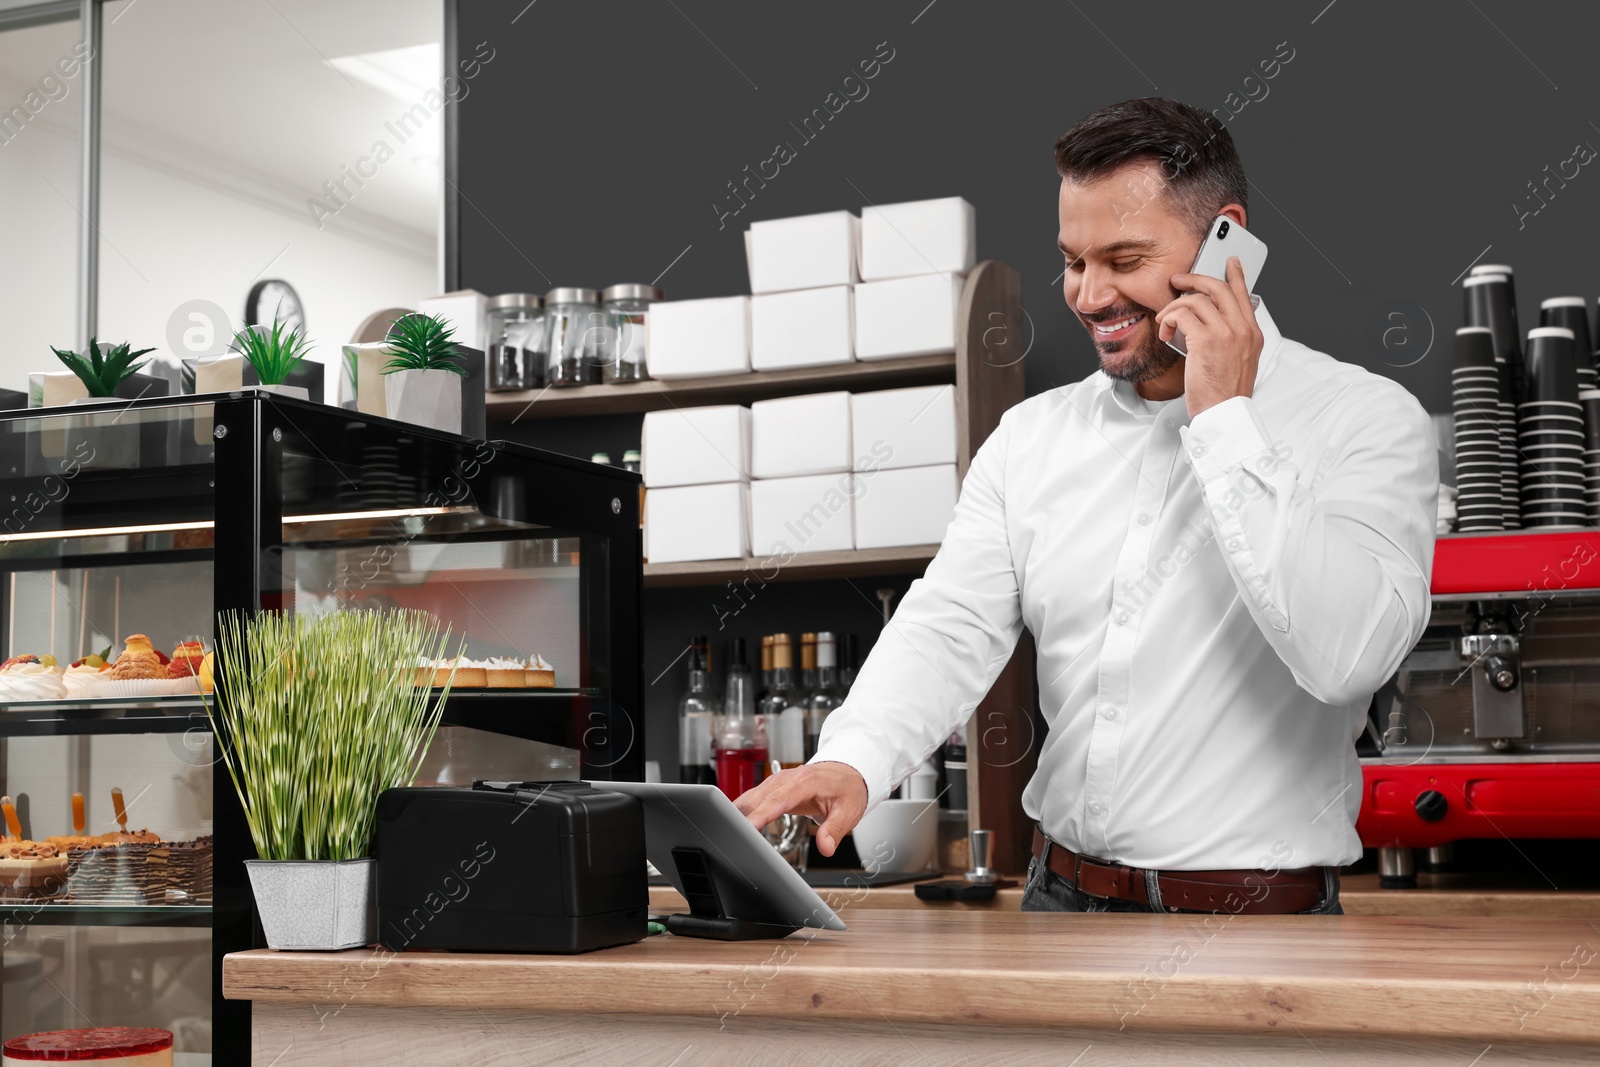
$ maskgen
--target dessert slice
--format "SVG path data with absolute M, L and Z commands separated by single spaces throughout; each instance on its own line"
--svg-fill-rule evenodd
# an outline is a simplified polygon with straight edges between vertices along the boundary
M 525 674 L 527 687 L 550 688 L 555 688 L 555 671 L 552 665 L 542 659 L 540 655 L 536 654 L 529 659 Z
M 67 883 L 67 857 L 55 846 L 50 843 L 9 839 L 0 843 L 0 896 L 9 899 L 37 899 L 56 896 Z

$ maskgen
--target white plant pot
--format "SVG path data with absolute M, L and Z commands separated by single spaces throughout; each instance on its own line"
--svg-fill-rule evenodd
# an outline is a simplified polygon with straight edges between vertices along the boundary
M 140 413 L 127 409 L 126 402 L 114 397 L 86 397 L 69 399 L 68 406 L 99 404 L 107 406 L 107 412 L 72 416 L 67 419 L 65 454 L 74 457 L 80 467 L 86 469 L 137 469 L 140 461 Z
M 375 860 L 369 858 L 345 861 L 245 861 L 262 927 L 269 947 L 276 950 L 338 950 L 365 946 L 376 940 L 375 911 Z
M 276 394 L 303 400 L 309 400 L 309 388 L 285 385 L 274 385 L 260 384 L 252 387 Z
M 457 434 L 461 432 L 462 402 L 462 376 L 448 370 L 403 370 L 384 374 L 384 385 L 387 414 L 391 419 Z

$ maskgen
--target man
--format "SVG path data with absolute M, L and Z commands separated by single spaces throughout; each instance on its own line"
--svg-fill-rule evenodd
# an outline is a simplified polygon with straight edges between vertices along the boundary
M 941 550 L 903 600 L 806 766 L 778 773 L 737 800 L 757 827 L 788 811 L 813 816 L 824 854 L 968 717 L 1008 659 L 1024 625 L 1037 639 L 1040 708 L 1049 727 L 1022 807 L 1038 823 L 1023 910 L 1339 913 L 1337 870 L 1362 854 L 1353 826 L 1363 793 L 1355 747 L 1370 699 L 1426 628 L 1438 474 L 1430 420 L 1401 386 L 1282 337 L 1263 303 L 1254 307 L 1235 258 L 1224 281 L 1186 273 L 1216 215 L 1246 226 L 1247 181 L 1230 135 L 1200 110 L 1166 99 L 1142 99 L 1108 107 L 1081 120 L 1056 143 L 1064 300 L 1093 338 L 1101 369 L 1081 382 L 1030 398 L 1009 411 L 974 458 Z M 1181 329 L 1187 358 L 1165 343 Z

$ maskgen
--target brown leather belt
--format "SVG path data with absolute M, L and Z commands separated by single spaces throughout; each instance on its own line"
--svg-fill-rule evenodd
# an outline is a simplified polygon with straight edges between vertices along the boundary
M 1324 887 L 1324 870 L 1321 866 L 1295 869 L 1156 872 L 1162 908 L 1176 908 L 1232 914 L 1284 914 L 1307 911 L 1320 903 Z M 1050 840 L 1036 826 L 1033 838 L 1033 855 L 1042 858 L 1048 868 L 1080 891 L 1098 897 L 1150 904 L 1144 869 L 1108 863 L 1080 856 Z

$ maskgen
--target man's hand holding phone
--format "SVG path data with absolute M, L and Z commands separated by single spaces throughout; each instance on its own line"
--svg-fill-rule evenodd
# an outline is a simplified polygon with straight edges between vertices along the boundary
M 1180 329 L 1187 343 L 1184 393 L 1190 418 L 1234 396 L 1251 396 L 1264 339 L 1256 320 L 1242 265 L 1237 257 L 1228 257 L 1225 281 L 1202 274 L 1174 274 L 1170 284 L 1182 294 L 1156 313 L 1160 340 L 1168 343 Z

